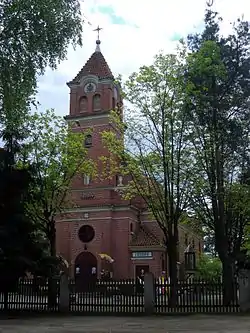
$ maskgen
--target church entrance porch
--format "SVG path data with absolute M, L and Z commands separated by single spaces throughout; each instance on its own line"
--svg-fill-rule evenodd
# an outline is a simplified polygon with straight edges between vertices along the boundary
M 76 290 L 79 292 L 83 292 L 89 290 L 93 287 L 94 287 L 97 277 L 97 260 L 95 256 L 91 253 L 89 252 L 82 252 L 76 257 L 75 262 L 75 276 Z

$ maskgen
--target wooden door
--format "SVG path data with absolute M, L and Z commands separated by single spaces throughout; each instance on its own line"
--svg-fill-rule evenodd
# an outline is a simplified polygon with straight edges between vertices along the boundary
M 143 275 L 146 275 L 144 274 L 149 272 L 149 265 L 136 265 L 135 272 L 135 277 L 139 277 Z

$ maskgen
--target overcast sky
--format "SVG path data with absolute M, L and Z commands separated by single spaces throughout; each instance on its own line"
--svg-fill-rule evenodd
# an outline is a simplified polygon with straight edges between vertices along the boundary
M 83 47 L 76 50 L 69 48 L 67 60 L 60 64 L 56 71 L 47 70 L 46 74 L 39 80 L 38 100 L 40 104 L 39 109 L 55 108 L 57 114 L 63 116 L 69 113 L 69 90 L 66 85 L 78 72 L 94 51 L 97 34 L 93 30 L 99 25 L 104 29 L 100 32 L 101 50 L 114 75 L 122 74 L 124 78 L 143 65 L 151 64 L 154 55 L 160 51 L 171 52 L 176 46 L 176 42 L 181 37 L 185 37 L 188 33 L 201 30 L 203 26 L 203 20 L 206 0 L 200 0 L 84 0 L 82 7 L 85 17 L 83 37 Z M 230 28 L 230 22 L 243 15 L 245 19 L 250 19 L 250 0 L 214 0 L 216 9 L 224 19 L 223 32 L 227 33 Z

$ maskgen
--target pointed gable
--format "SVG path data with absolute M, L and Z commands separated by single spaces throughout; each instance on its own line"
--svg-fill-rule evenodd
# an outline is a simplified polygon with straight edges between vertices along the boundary
M 148 247 L 146 248 L 155 247 L 159 247 L 163 246 L 162 242 L 144 225 L 140 225 L 137 231 L 133 237 L 130 243 L 130 247 Z
M 101 41 L 97 41 L 97 46 L 95 51 L 73 80 L 68 83 L 69 84 L 78 84 L 83 77 L 90 75 L 94 75 L 98 77 L 100 79 L 114 79 L 114 77 L 103 55 L 100 50 L 99 46 Z

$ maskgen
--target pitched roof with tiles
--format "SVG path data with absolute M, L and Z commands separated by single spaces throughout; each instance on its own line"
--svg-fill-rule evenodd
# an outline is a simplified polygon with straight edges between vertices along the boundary
M 162 244 L 160 240 L 145 226 L 141 225 L 137 231 L 133 236 L 131 241 L 130 244 L 131 247 L 157 247 L 162 246 Z
M 68 83 L 71 84 L 75 84 L 79 83 L 82 77 L 89 75 L 95 75 L 99 77 L 101 79 L 113 79 L 114 77 L 102 53 L 101 53 L 99 45 L 100 45 L 100 41 L 98 39 L 96 42 L 97 46 L 95 51 L 73 80 Z

